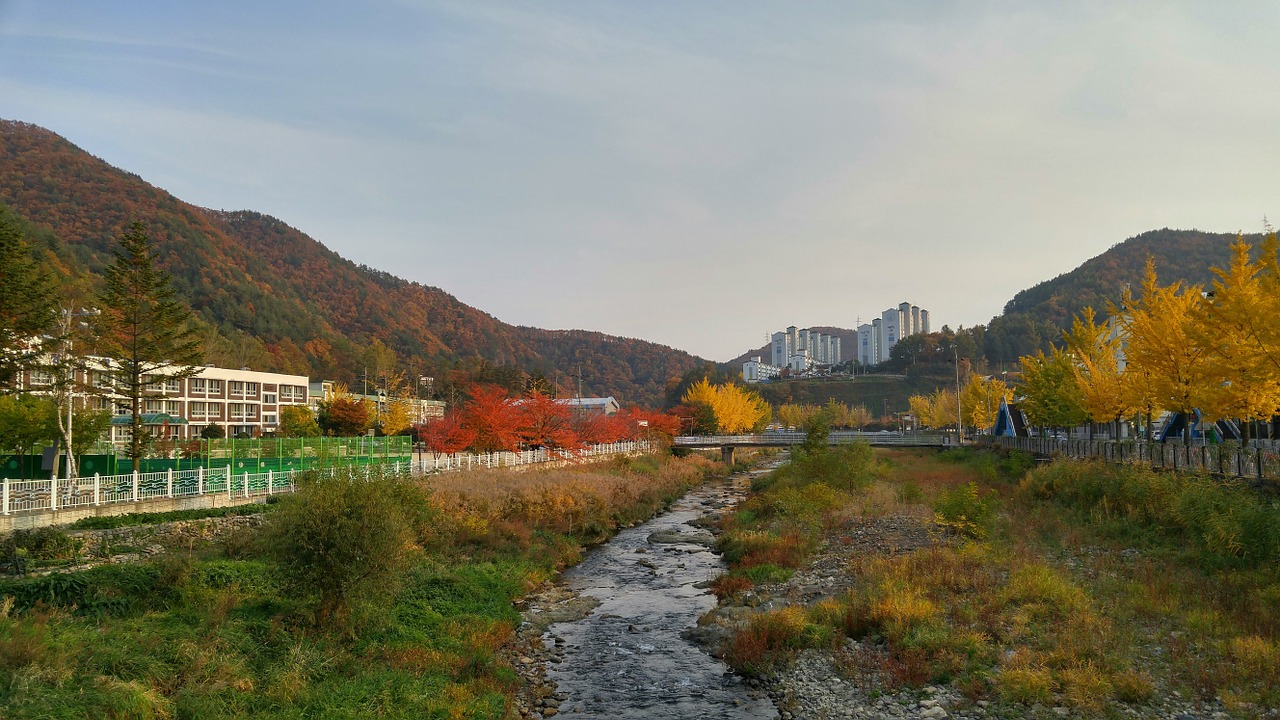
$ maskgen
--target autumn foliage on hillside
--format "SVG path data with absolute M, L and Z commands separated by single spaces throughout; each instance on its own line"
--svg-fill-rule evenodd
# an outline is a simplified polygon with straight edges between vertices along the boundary
M 543 448 L 574 452 L 586 446 L 634 440 L 668 440 L 678 432 L 680 421 L 673 415 L 641 409 L 627 409 L 612 415 L 574 412 L 573 407 L 536 391 L 523 398 L 513 398 L 503 388 L 492 385 L 475 385 L 468 390 L 468 400 L 442 417 L 414 426 L 415 436 L 435 455 L 448 455 L 464 451 L 481 452 L 516 451 Z
M 699 364 L 697 357 L 654 343 L 584 331 L 554 331 L 512 326 L 461 302 L 442 289 L 402 279 L 346 260 L 305 234 L 276 219 L 250 211 L 214 211 L 191 205 L 85 152 L 54 133 L 31 124 L 0 120 L 0 202 L 8 205 L 38 233 L 36 248 L 67 284 L 96 282 L 96 274 L 109 260 L 113 240 L 130 222 L 143 221 L 156 244 L 159 266 L 172 275 L 179 296 L 209 328 L 209 362 L 337 380 L 353 386 L 366 368 L 365 354 L 379 345 L 390 350 L 401 369 L 412 366 L 418 374 L 441 376 L 473 361 L 525 369 L 579 371 L 584 392 L 612 395 L 628 403 L 658 404 L 666 381 Z

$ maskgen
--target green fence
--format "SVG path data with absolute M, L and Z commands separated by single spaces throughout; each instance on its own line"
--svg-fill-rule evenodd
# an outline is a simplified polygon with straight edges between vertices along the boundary
M 210 470 L 232 467 L 234 473 L 278 471 L 401 462 L 412 461 L 411 437 L 405 436 L 377 437 L 342 437 L 195 440 L 177 443 L 169 457 L 152 457 L 141 460 L 139 471 L 144 473 L 203 468 Z M 121 454 L 115 457 L 101 455 L 79 456 L 79 475 L 86 476 L 95 474 L 108 475 L 131 467 L 131 462 Z M 34 457 L 28 457 L 20 469 L 16 457 L 0 457 L 0 478 L 47 478 L 50 471 L 39 471 L 41 459 L 38 452 Z

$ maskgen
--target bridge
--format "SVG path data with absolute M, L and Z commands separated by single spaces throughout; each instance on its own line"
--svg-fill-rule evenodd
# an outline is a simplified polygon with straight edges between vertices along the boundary
M 734 458 L 734 449 L 740 447 L 789 447 L 802 444 L 806 438 L 806 432 L 770 432 L 765 434 L 745 435 L 694 436 L 679 436 L 674 438 L 672 446 L 694 449 L 720 448 L 725 462 L 732 465 Z M 946 446 L 951 442 L 950 437 L 942 433 L 894 432 L 889 431 L 875 432 L 837 431 L 828 433 L 828 444 L 835 445 L 862 442 L 878 447 L 925 447 L 938 448 Z

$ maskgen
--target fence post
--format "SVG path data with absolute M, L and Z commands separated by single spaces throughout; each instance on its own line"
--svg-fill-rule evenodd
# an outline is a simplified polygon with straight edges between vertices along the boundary
M 10 480 L 6 477 L 3 481 L 3 487 L 0 493 L 2 496 L 2 502 L 0 502 L 2 506 L 2 515 L 9 515 L 10 501 Z
M 244 476 L 243 497 L 248 499 L 249 495 L 249 485 L 248 472 L 246 469 Z
M 100 475 L 96 472 L 93 479 L 94 501 L 94 506 L 99 506 L 101 501 L 100 494 Z
M 169 468 L 167 471 L 167 498 L 174 498 L 173 483 L 173 469 Z
M 268 472 L 268 495 L 273 495 L 273 471 L 269 469 Z
M 132 474 L 132 502 L 139 502 L 139 472 L 135 469 Z
M 55 512 L 58 509 L 57 500 L 57 479 L 50 479 L 50 509 Z
M 205 491 L 204 482 L 204 467 L 200 466 L 197 470 L 198 488 L 198 495 L 203 496 Z
M 231 464 L 226 465 L 226 472 L 227 494 L 229 500 L 233 499 L 233 489 Z

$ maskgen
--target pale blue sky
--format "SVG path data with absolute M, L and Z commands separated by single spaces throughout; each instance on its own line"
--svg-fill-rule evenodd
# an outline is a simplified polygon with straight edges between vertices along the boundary
M 0 117 L 34 122 L 197 206 L 262 211 L 303 230 L 346 257 L 448 291 L 507 322 L 553 328 L 583 328 L 657 341 L 721 361 L 762 343 L 766 332 L 793 324 L 850 326 L 906 299 L 931 310 L 935 326 L 986 323 L 1017 290 L 1062 273 L 1129 236 L 1159 227 L 1257 231 L 1265 214 L 1280 215 L 1280 53 L 1280 5 L 1271 3 L 535 2 L 108 2 L 0 0 Z

